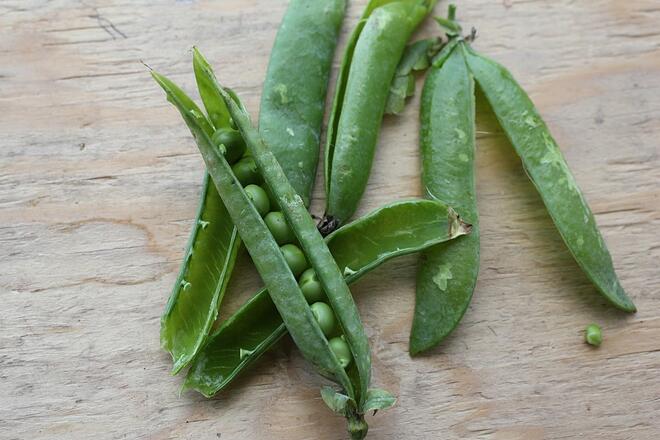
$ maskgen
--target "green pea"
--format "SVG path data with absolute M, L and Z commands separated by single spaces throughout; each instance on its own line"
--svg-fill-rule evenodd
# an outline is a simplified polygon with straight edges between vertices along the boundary
M 299 285 L 305 297 L 310 304 L 320 301 L 324 300 L 325 296 L 323 292 L 322 287 L 319 281 L 313 268 L 309 268 L 302 274 L 299 280 Z
M 602 334 L 600 326 L 595 324 L 591 324 L 585 328 L 585 341 L 589 344 L 597 347 L 601 345 L 602 341 Z
M 233 163 L 242 157 L 246 149 L 246 144 L 242 137 L 238 131 L 226 128 L 222 128 L 215 131 L 212 137 L 213 144 L 217 146 L 224 145 L 225 150 L 226 150 L 224 154 L 227 161 L 231 164 Z
M 266 193 L 263 188 L 257 185 L 251 184 L 244 188 L 247 195 L 255 207 L 257 211 L 262 217 L 268 213 L 270 209 L 270 204 Z
M 312 312 L 325 336 L 328 337 L 335 332 L 336 326 L 336 319 L 334 313 L 329 305 L 323 302 L 316 302 L 310 306 Z
M 257 184 L 260 182 L 261 178 L 254 160 L 252 157 L 244 157 L 232 166 L 232 170 L 234 174 L 241 184 L 241 185 L 246 186 L 252 184 Z
M 291 244 L 286 244 L 280 247 L 286 261 L 294 276 L 297 277 L 308 267 L 308 263 L 303 253 L 299 247 L 295 245 Z
M 343 336 L 335 337 L 329 340 L 328 342 L 331 349 L 334 353 L 342 367 L 345 368 L 350 364 L 352 357 L 350 349 Z
M 278 244 L 281 245 L 294 242 L 295 241 L 295 237 L 282 212 L 278 211 L 271 211 L 265 216 L 264 220 L 268 228 Z

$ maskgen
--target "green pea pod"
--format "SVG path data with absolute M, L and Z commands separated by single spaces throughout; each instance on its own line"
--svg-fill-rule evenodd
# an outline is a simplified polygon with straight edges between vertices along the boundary
M 443 64 L 436 65 L 428 72 L 422 96 L 421 111 L 421 135 L 422 181 L 428 196 L 452 205 L 465 221 L 472 224 L 472 232 L 467 236 L 445 243 L 440 244 L 422 253 L 417 278 L 415 309 L 410 339 L 410 353 L 414 355 L 433 347 L 441 341 L 457 326 L 468 307 L 475 287 L 479 269 L 479 235 L 474 166 L 475 146 L 475 108 L 474 81 L 467 67 L 461 50 L 454 49 Z
M 368 343 L 356 306 L 340 271 L 300 197 L 289 183 L 274 155 L 265 145 L 258 132 L 251 124 L 248 114 L 240 108 L 230 94 L 218 84 L 211 69 L 205 67 L 205 74 L 210 78 L 221 95 L 252 156 L 266 184 L 279 203 L 281 210 L 299 242 L 307 259 L 316 273 L 336 317 L 338 325 L 354 360 L 346 371 L 328 344 L 290 269 L 275 240 L 236 179 L 225 159 L 216 151 L 208 138 L 198 125 L 194 125 L 194 115 L 184 108 L 179 108 L 194 134 L 210 173 L 266 286 L 289 332 L 304 356 L 325 376 L 334 379 L 357 404 L 357 411 L 346 415 L 353 438 L 361 438 L 368 432 L 362 410 L 370 381 L 371 365 Z
M 261 275 L 277 308 L 294 340 L 303 354 L 322 374 L 335 380 L 343 386 L 349 396 L 355 400 L 355 390 L 349 378 L 330 349 L 279 247 L 232 171 L 230 166 L 214 146 L 211 139 L 203 129 L 204 116 L 186 104 L 185 94 L 164 77 L 153 71 L 152 76 L 166 92 L 169 100 L 177 107 L 194 137 L 206 164 L 207 169 L 240 233 L 257 269 Z M 259 166 L 270 187 L 282 203 L 285 214 L 301 209 L 306 213 L 302 200 L 288 183 L 274 156 L 265 147 L 254 128 L 246 129 L 247 117 L 226 91 L 218 88 L 229 108 L 233 119 L 238 125 L 252 153 L 260 156 Z M 300 227 L 297 216 L 286 217 L 294 229 Z M 300 234 L 297 238 L 302 242 L 308 240 L 307 236 Z M 320 268 L 314 267 L 322 281 Z M 255 148 L 255 137 L 260 144 Z M 208 76 L 213 78 L 212 72 L 207 71 Z M 268 174 L 275 174 L 274 178 Z
M 530 98 L 518 84 L 506 68 L 464 46 L 464 50 L 469 67 L 491 106 L 500 124 L 521 160 L 528 175 L 538 191 L 553 221 L 565 243 L 579 265 L 603 296 L 616 307 L 627 312 L 636 312 L 635 306 L 622 288 L 614 270 L 611 257 L 597 226 L 593 215 L 560 150 Z
M 440 202 L 428 200 L 412 200 L 389 204 L 336 230 L 325 239 L 332 254 L 348 283 L 354 282 L 384 262 L 397 256 L 413 253 L 466 234 L 470 228 L 459 220 L 453 210 Z M 262 289 L 247 302 L 215 331 L 192 364 L 184 383 L 184 388 L 196 390 L 209 398 L 226 387 L 243 371 L 286 334 L 286 329 L 266 289 Z
M 195 224 L 188 242 L 184 259 L 161 321 L 161 346 L 172 355 L 173 361 L 172 373 L 176 374 L 191 361 L 205 340 L 217 315 L 217 310 L 229 279 L 240 243 L 240 239 L 218 194 L 208 175 L 204 175 L 202 194 Z M 208 137 L 213 134 L 214 126 L 205 119 L 199 119 L 204 132 Z M 195 103 L 184 95 L 182 98 L 188 108 L 201 116 L 202 112 Z M 224 111 L 224 120 L 228 125 L 228 114 L 223 102 L 221 107 Z M 161 78 L 167 87 L 175 87 L 168 79 Z M 217 105 L 214 114 L 219 115 L 221 111 Z M 217 117 L 216 122 L 221 123 L 222 117 Z M 217 263 L 209 266 L 209 260 Z M 201 86 L 199 90 L 206 91 Z M 206 93 L 201 94 L 206 97 Z
M 275 105 L 265 98 L 260 114 L 262 131 L 265 140 L 278 146 L 276 153 L 287 174 L 308 203 L 313 181 L 308 175 L 314 174 L 317 161 L 320 131 L 329 71 L 339 26 L 345 11 L 345 1 L 321 2 L 307 2 L 295 0 L 290 3 L 280 29 L 272 52 L 263 97 L 271 96 L 280 83 L 295 91 L 287 105 Z M 235 260 L 241 241 L 228 213 L 209 176 L 206 172 L 202 186 L 202 194 L 194 226 L 185 251 L 185 256 L 161 321 L 161 345 L 173 358 L 173 374 L 177 373 L 192 360 L 206 339 L 215 319 L 234 266 Z M 210 122 L 201 120 L 206 132 L 212 134 L 214 129 L 230 128 L 230 115 L 224 103 L 202 71 L 206 61 L 194 50 L 193 61 L 196 82 Z M 306 51 L 296 50 L 297 63 L 284 63 L 290 56 L 290 48 L 305 45 Z M 296 153 L 288 157 L 289 147 Z M 287 135 L 289 143 L 280 142 Z M 308 26 L 308 19 L 314 23 L 313 27 Z M 187 105 L 197 108 L 191 100 Z M 294 133 L 291 137 L 289 127 Z
M 331 64 L 346 5 L 346 0 L 327 0 L 323 1 L 291 0 L 275 40 L 263 88 L 259 118 L 259 130 L 264 140 L 280 163 L 291 184 L 309 207 L 319 156 L 320 134 L 325 107 L 325 101 Z
M 241 111 L 228 94 L 223 96 L 232 116 L 244 138 L 268 186 L 279 202 L 282 211 L 298 240 L 309 262 L 314 269 L 334 311 L 339 325 L 352 352 L 357 370 L 357 384 L 346 383 L 342 375 L 346 374 L 343 369 L 322 369 L 335 374 L 336 378 L 351 398 L 358 402 L 358 409 L 362 406 L 370 380 L 370 367 L 371 363 L 367 338 L 356 306 L 340 270 L 305 207 L 300 196 L 291 187 L 273 154 L 268 150 L 255 129 L 251 126 L 248 115 Z M 293 286 L 280 287 L 274 282 L 268 283 L 268 270 L 261 274 L 290 333 L 305 357 L 312 359 L 318 357 L 317 348 L 308 345 L 309 334 L 302 331 L 293 324 L 287 324 L 286 315 L 275 299 L 279 296 L 273 293 L 272 288 L 282 288 L 284 296 Z M 305 306 L 305 311 L 309 309 L 295 279 L 291 277 Z M 253 260 L 259 253 L 253 252 Z
M 327 199 L 325 216 L 318 228 L 326 235 L 352 216 L 365 189 L 373 160 L 378 134 L 390 89 L 382 84 L 391 84 L 408 39 L 417 26 L 433 8 L 436 0 L 392 0 L 388 1 L 371 1 L 350 38 L 339 73 L 326 141 L 325 180 Z

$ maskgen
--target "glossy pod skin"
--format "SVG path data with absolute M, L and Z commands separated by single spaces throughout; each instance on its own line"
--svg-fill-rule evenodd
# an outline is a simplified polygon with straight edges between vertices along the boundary
M 491 60 L 479 55 L 466 45 L 462 46 L 469 68 L 490 104 L 500 124 L 523 163 L 524 168 L 540 195 L 553 221 L 565 243 L 579 265 L 600 292 L 612 305 L 626 312 L 636 312 L 635 306 L 622 287 L 614 270 L 610 254 L 598 229 L 593 215 L 560 150 L 530 98 L 518 84 L 507 69 Z
M 290 2 L 271 54 L 260 114 L 263 135 L 267 142 L 274 141 L 279 145 L 276 153 L 288 176 L 307 201 L 313 182 L 306 176 L 314 174 L 319 151 L 320 123 L 324 106 L 329 73 L 338 32 L 345 10 L 345 1 L 319 2 L 306 2 L 298 0 Z M 185 252 L 185 256 L 161 321 L 161 346 L 173 356 L 172 374 L 177 373 L 192 360 L 205 341 L 215 320 L 234 265 L 241 241 L 230 217 L 209 176 L 205 173 L 197 216 Z M 215 130 L 232 128 L 230 118 L 224 103 L 201 72 L 202 60 L 195 55 L 194 64 L 198 89 L 208 116 L 208 130 L 211 137 Z M 296 96 L 286 105 L 268 105 L 266 96 L 271 96 L 279 84 L 295 84 Z M 295 72 L 283 60 L 288 60 L 290 47 L 304 45 L 308 50 L 296 54 L 298 62 L 306 67 Z M 233 164 L 253 179 L 247 183 L 259 183 L 249 158 L 245 158 Z M 295 146 L 296 158 L 289 157 L 280 145 Z M 285 135 L 290 141 L 287 145 L 278 142 Z M 313 20 L 314 28 L 308 26 L 307 20 Z M 324 38 L 309 38 L 317 33 Z M 291 135 L 286 127 L 291 127 L 295 134 Z M 304 167 L 297 166 L 302 160 Z M 209 266 L 208 261 L 217 262 Z
M 460 49 L 452 49 L 446 60 L 442 60 L 429 71 L 422 94 L 420 143 L 421 147 L 422 181 L 426 192 L 432 198 L 440 200 L 454 207 L 464 221 L 473 225 L 469 235 L 436 246 L 421 253 L 417 277 L 415 309 L 409 347 L 410 353 L 414 355 L 438 345 L 457 326 L 468 307 L 475 287 L 479 270 L 479 234 L 475 179 L 475 106 L 474 81 Z M 453 44 L 447 48 L 457 47 Z
M 455 212 L 441 202 L 429 200 L 413 200 L 392 203 L 368 214 L 340 228 L 325 238 L 328 247 L 348 283 L 354 282 L 379 265 L 392 258 L 413 253 L 466 234 L 471 228 L 459 220 Z M 187 389 L 194 389 L 206 396 L 210 397 L 231 384 L 235 378 L 277 342 L 287 331 L 265 288 L 256 294 L 214 332 L 191 366 L 183 386 Z
M 258 126 L 262 137 L 280 163 L 291 184 L 308 207 L 310 201 L 311 191 L 316 175 L 319 155 L 320 135 L 325 108 L 325 101 L 333 56 L 346 6 L 346 0 L 325 0 L 321 1 L 291 0 L 274 43 L 262 92 Z
M 372 165 L 377 139 L 390 89 L 383 85 L 391 83 L 409 37 L 418 25 L 433 8 L 436 0 L 372 0 L 350 38 L 339 73 L 333 105 L 328 126 L 325 163 L 326 212 L 319 228 L 325 235 L 344 223 L 353 215 L 364 192 Z

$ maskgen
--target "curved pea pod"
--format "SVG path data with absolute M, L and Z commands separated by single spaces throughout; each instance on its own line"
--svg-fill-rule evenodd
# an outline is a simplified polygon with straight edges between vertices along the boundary
M 191 361 L 203 344 L 217 316 L 217 311 L 228 282 L 240 244 L 240 238 L 215 187 L 212 183 L 209 175 L 205 173 L 202 188 L 202 194 L 194 225 L 185 252 L 185 256 L 171 294 L 161 319 L 161 347 L 170 353 L 173 359 L 172 373 L 176 374 Z M 216 115 L 215 120 L 219 128 L 229 126 L 229 116 L 224 103 L 206 107 L 215 109 L 209 113 Z M 190 111 L 202 116 L 202 111 L 171 82 L 162 76 L 159 80 L 162 86 L 171 88 L 181 95 Z M 205 134 L 210 137 L 214 131 L 214 125 L 204 118 L 199 120 Z M 206 104 L 214 102 L 208 95 L 204 87 L 200 85 L 200 92 Z M 213 261 L 217 264 L 209 265 L 207 261 Z
M 425 81 L 420 112 L 421 118 L 421 134 L 422 182 L 428 195 L 451 205 L 460 214 L 461 218 L 472 225 L 472 231 L 469 235 L 436 246 L 423 252 L 420 258 L 417 280 L 415 309 L 409 347 L 410 353 L 414 355 L 433 347 L 443 340 L 458 325 L 470 302 L 479 272 L 479 235 L 474 163 L 475 149 L 475 108 L 474 81 L 467 67 L 461 49 L 454 49 L 443 64 L 430 70 Z
M 436 0 L 408 0 L 376 1 L 372 0 L 352 34 L 344 55 L 338 78 L 332 110 L 329 120 L 325 154 L 325 185 L 327 197 L 325 218 L 318 227 L 325 235 L 346 221 L 353 215 L 364 192 L 371 169 L 377 139 L 390 89 L 382 86 L 391 84 L 408 39 L 417 26 L 433 8 Z
M 636 312 L 635 306 L 622 287 L 614 270 L 610 254 L 596 224 L 594 217 L 567 164 L 558 146 L 528 95 L 517 83 L 508 70 L 495 62 L 480 55 L 465 46 L 464 52 L 470 69 L 490 104 L 500 124 L 523 163 L 524 168 L 540 195 L 553 221 L 565 243 L 579 265 L 603 296 L 616 307 L 627 312 Z
M 295 157 L 287 155 L 288 148 L 278 148 L 276 154 L 286 173 L 307 201 L 313 182 L 307 176 L 315 172 L 319 145 L 318 134 L 323 113 L 325 95 L 338 27 L 345 11 L 345 1 L 323 2 L 305 2 L 296 0 L 290 3 L 273 48 L 263 95 L 268 96 L 281 84 L 295 89 L 295 98 L 287 105 L 269 105 L 264 101 L 260 114 L 265 137 L 269 140 L 282 139 L 284 127 L 293 127 L 294 135 L 290 144 L 275 144 L 295 147 Z M 173 374 L 177 373 L 193 359 L 204 342 L 216 318 L 240 245 L 240 239 L 231 219 L 209 176 L 205 173 L 202 186 L 202 194 L 196 218 L 185 252 L 185 256 L 161 321 L 161 345 L 173 358 Z M 231 128 L 231 118 L 222 99 L 202 71 L 206 62 L 194 49 L 193 64 L 198 89 L 208 116 L 208 122 L 201 122 L 208 133 L 212 134 L 214 129 Z M 291 69 L 299 63 L 282 63 L 288 58 L 290 47 L 305 45 L 306 51 L 297 51 L 297 60 L 314 74 L 300 74 L 291 77 Z M 324 37 L 315 39 L 308 38 L 310 32 L 320 32 Z M 283 123 L 282 130 L 267 128 L 278 121 Z M 315 25 L 312 29 L 305 20 L 310 16 Z M 200 111 L 194 103 L 190 101 L 188 105 Z M 297 165 L 302 161 L 303 167 Z
M 346 0 L 311 1 L 307 0 L 291 0 L 275 40 L 262 92 L 258 126 L 262 137 L 280 163 L 291 184 L 308 207 L 318 164 L 321 129 L 330 70 L 340 27 L 344 16 Z
M 331 351 L 289 267 L 276 242 L 238 181 L 231 171 L 231 167 L 214 146 L 210 138 L 203 129 L 204 116 L 189 106 L 182 92 L 170 86 L 164 77 L 155 72 L 151 73 L 167 93 L 169 99 L 178 109 L 193 135 L 216 187 L 239 231 L 260 275 L 269 289 L 269 293 L 292 336 L 305 357 L 324 375 L 338 381 L 353 399 L 356 395 L 352 382 Z M 263 162 L 259 162 L 260 168 L 265 177 L 269 173 L 276 173 L 276 177 L 269 184 L 287 209 L 292 204 L 299 205 L 306 212 L 301 199 L 286 181 L 283 172 L 272 154 L 265 147 L 261 141 L 260 147 L 254 148 L 254 138 L 259 139 L 257 131 L 252 128 L 247 137 L 244 131 L 247 116 L 242 114 L 238 106 L 225 90 L 221 90 L 223 99 L 233 107 L 229 109 L 233 119 L 237 122 L 252 153 L 261 156 L 261 161 L 268 161 L 269 167 L 265 171 Z M 285 186 L 283 189 L 273 189 L 273 184 Z M 208 76 L 212 78 L 212 73 L 207 71 Z
M 441 202 L 429 200 L 411 200 L 392 203 L 370 213 L 363 217 L 340 228 L 325 238 L 328 247 L 348 283 L 354 282 L 384 262 L 398 256 L 410 254 L 469 233 L 470 226 L 462 222 L 454 211 Z M 206 396 L 210 397 L 231 384 L 235 378 L 278 341 L 287 331 L 266 289 L 262 289 L 249 300 L 214 332 L 191 366 L 183 386 L 187 389 L 194 389 Z
M 322 375 L 338 383 L 355 404 L 355 410 L 345 413 L 353 438 L 361 438 L 368 432 L 362 409 L 366 398 L 371 372 L 371 362 L 367 338 L 356 307 L 343 276 L 300 197 L 289 183 L 276 158 L 264 143 L 256 129 L 252 126 L 248 115 L 225 89 L 218 84 L 211 69 L 207 67 L 204 72 L 213 82 L 225 103 L 233 120 L 241 134 L 266 184 L 277 201 L 282 212 L 300 244 L 306 258 L 316 273 L 337 321 L 338 326 L 354 360 L 346 371 L 330 347 L 277 243 L 234 175 L 224 157 L 218 154 L 196 120 L 196 115 L 181 105 L 181 101 L 172 96 L 192 132 L 209 171 L 228 210 L 290 334 L 305 358 L 309 360 Z

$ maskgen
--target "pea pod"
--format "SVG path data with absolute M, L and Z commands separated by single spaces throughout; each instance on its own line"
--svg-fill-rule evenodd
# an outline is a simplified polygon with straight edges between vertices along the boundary
M 461 48 L 465 54 L 469 67 L 512 145 L 522 161 L 524 168 L 540 195 L 553 221 L 566 245 L 579 265 L 603 296 L 616 307 L 627 312 L 636 312 L 635 306 L 622 287 L 614 270 L 610 254 L 598 229 L 593 215 L 560 150 L 530 98 L 518 84 L 506 68 L 474 52 L 466 44 Z
M 263 88 L 259 118 L 259 130 L 264 140 L 280 163 L 291 184 L 308 206 L 310 201 L 311 191 L 315 179 L 319 155 L 320 134 L 325 108 L 325 100 L 332 60 L 346 5 L 346 0 L 327 0 L 321 1 L 291 0 L 275 40 Z
M 216 318 L 219 305 L 225 292 L 240 244 L 240 238 L 215 187 L 207 173 L 205 173 L 202 186 L 202 194 L 194 226 L 185 251 L 185 256 L 164 313 L 161 318 L 161 346 L 172 355 L 173 361 L 172 373 L 176 374 L 191 361 L 204 342 Z M 217 126 L 204 119 L 200 122 L 206 136 L 212 136 L 215 129 L 229 128 L 229 115 L 223 102 L 212 98 L 203 83 L 199 83 L 200 93 Z M 201 116 L 202 112 L 192 100 L 187 99 L 186 105 Z M 198 59 L 195 60 L 195 70 L 198 70 Z M 215 261 L 210 266 L 207 261 Z
M 267 143 L 277 145 L 276 154 L 286 173 L 308 204 L 313 181 L 309 176 L 314 175 L 318 156 L 319 139 L 329 72 L 338 32 L 345 10 L 345 0 L 336 0 L 328 2 L 309 2 L 294 0 L 289 4 L 272 51 L 263 93 L 263 100 L 260 115 L 262 134 Z M 202 193 L 194 226 L 185 251 L 185 256 L 161 321 L 161 345 L 173 358 L 173 374 L 177 373 L 192 360 L 206 339 L 215 319 L 230 277 L 241 241 L 230 217 L 209 176 L 205 173 L 202 186 Z M 194 68 L 198 89 L 208 116 L 209 124 L 201 122 L 208 132 L 231 128 L 230 116 L 223 101 L 205 76 L 201 74 L 204 61 L 194 54 Z M 283 87 L 290 91 L 286 102 L 277 103 L 276 97 Z M 291 50 L 302 45 L 306 50 L 295 50 L 297 63 L 288 63 Z
M 470 230 L 469 226 L 461 222 L 452 209 L 440 202 L 428 200 L 414 200 L 392 203 L 340 228 L 325 239 L 332 254 L 348 283 L 354 282 L 384 262 L 394 257 L 419 251 L 465 234 Z M 265 288 L 256 294 L 215 331 L 192 364 L 184 383 L 184 388 L 196 390 L 209 398 L 229 385 L 243 371 L 286 334 L 286 328 Z
M 470 302 L 479 271 L 479 234 L 475 182 L 474 158 L 475 154 L 475 108 L 474 81 L 466 65 L 462 50 L 454 49 L 429 71 L 423 90 L 421 108 L 421 135 L 422 181 L 427 194 L 432 198 L 441 200 L 453 206 L 465 221 L 472 224 L 472 232 L 468 235 L 449 242 L 440 244 L 422 253 L 417 277 L 416 300 L 409 350 L 413 355 L 435 346 L 449 334 L 460 321 Z M 456 38 L 454 43 L 445 47 L 455 47 Z
M 318 228 L 326 235 L 352 216 L 365 189 L 373 160 L 378 134 L 390 89 L 382 84 L 391 84 L 407 41 L 417 26 L 433 8 L 436 0 L 372 0 L 352 34 L 346 50 L 339 73 L 333 105 L 328 126 L 325 161 L 326 213 Z
M 222 97 L 252 156 L 267 186 L 277 202 L 309 261 L 316 272 L 334 313 L 342 336 L 348 345 L 354 362 L 344 371 L 347 362 L 341 362 L 321 330 L 291 270 L 292 261 L 286 259 L 262 218 L 264 212 L 260 213 L 255 209 L 256 195 L 248 197 L 224 157 L 213 145 L 199 120 L 205 117 L 187 106 L 180 90 L 167 85 L 159 74 L 153 73 L 154 77 L 165 90 L 169 99 L 178 109 L 192 132 L 209 171 L 228 210 L 286 326 L 303 355 L 324 375 L 340 384 L 352 404 L 344 411 L 352 438 L 363 438 L 367 431 L 363 409 L 370 380 L 370 357 L 367 339 L 354 303 L 343 277 L 301 199 L 289 183 L 277 160 L 263 142 L 257 130 L 253 128 L 247 114 L 227 91 L 218 84 L 208 64 L 204 71 Z M 268 197 L 264 191 L 262 198 L 268 203 Z

